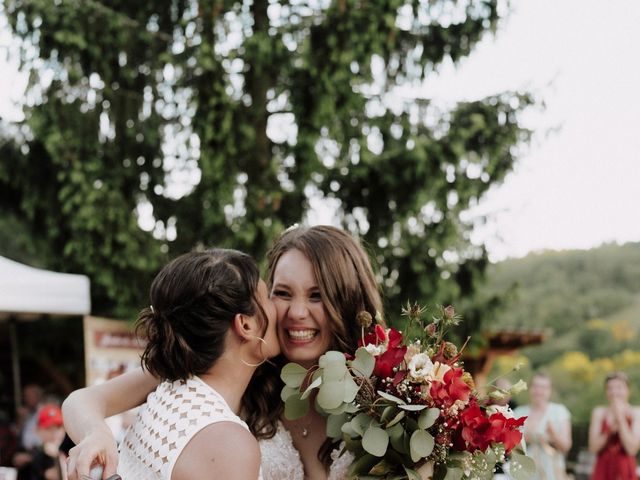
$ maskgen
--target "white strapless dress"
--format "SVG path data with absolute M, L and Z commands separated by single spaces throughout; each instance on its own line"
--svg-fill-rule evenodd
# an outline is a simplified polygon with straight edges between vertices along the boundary
M 304 480 L 304 469 L 299 453 L 293 444 L 291 435 L 281 422 L 278 422 L 277 433 L 270 439 L 264 439 L 259 441 L 261 453 L 261 472 L 264 480 Z M 346 480 L 348 468 L 355 458 L 350 452 L 346 452 L 339 457 L 341 447 L 331 453 L 332 462 L 327 480 Z

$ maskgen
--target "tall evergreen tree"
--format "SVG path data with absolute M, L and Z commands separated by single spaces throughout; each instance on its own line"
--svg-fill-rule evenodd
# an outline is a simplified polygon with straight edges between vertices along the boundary
M 484 248 L 469 243 L 470 222 L 460 217 L 491 186 L 501 181 L 513 166 L 518 145 L 529 137 L 519 122 L 519 113 L 531 103 L 529 95 L 509 92 L 439 110 L 429 98 L 414 98 L 406 93 L 436 71 L 443 61 L 457 62 L 469 54 L 480 39 L 497 28 L 504 5 L 498 0 L 300 0 L 294 1 L 162 0 L 133 2 L 118 0 L 3 0 L 12 30 L 22 41 L 23 70 L 32 76 L 25 102 L 26 118 L 19 137 L 4 145 L 0 178 L 1 206 L 26 218 L 33 234 L 51 244 L 51 268 L 89 273 L 93 280 L 95 310 L 118 315 L 139 304 L 148 279 L 166 255 L 185 251 L 196 245 L 228 245 L 262 256 L 278 232 L 306 216 L 312 196 L 329 200 L 337 207 L 337 221 L 371 245 L 392 310 L 403 299 L 444 302 L 470 298 L 487 262 Z M 481 314 L 470 308 L 468 328 L 477 329 Z M 141 211 L 154 218 L 146 232 L 139 226 Z

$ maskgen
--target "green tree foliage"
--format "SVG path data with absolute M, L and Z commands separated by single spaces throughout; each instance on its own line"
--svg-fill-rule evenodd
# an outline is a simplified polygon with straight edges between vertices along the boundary
M 471 297 L 487 263 L 484 248 L 469 243 L 470 222 L 460 215 L 511 170 L 520 144 L 529 134 L 519 123 L 519 113 L 533 102 L 529 95 L 507 92 L 487 98 L 439 107 L 430 98 L 417 98 L 410 92 L 444 62 L 463 60 L 486 33 L 494 31 L 505 9 L 499 0 L 369 0 L 284 1 L 170 0 L 140 1 L 104 0 L 3 0 L 11 28 L 22 43 L 23 69 L 32 76 L 25 102 L 26 119 L 4 148 L 0 177 L 2 207 L 26 219 L 33 234 L 50 244 L 49 267 L 91 275 L 96 312 L 118 314 L 140 304 L 150 275 L 167 256 L 201 245 L 227 245 L 262 256 L 277 233 L 292 223 L 304 220 L 313 196 L 337 204 L 337 221 L 370 244 L 394 311 L 406 299 L 445 302 Z M 482 311 L 476 306 L 465 311 L 470 330 L 478 328 Z M 146 231 L 138 227 L 142 211 L 152 211 L 153 221 Z

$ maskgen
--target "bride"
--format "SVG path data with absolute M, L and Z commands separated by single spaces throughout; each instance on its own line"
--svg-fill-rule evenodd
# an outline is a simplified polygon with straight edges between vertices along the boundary
M 279 369 L 287 362 L 295 362 L 307 367 L 316 364 L 320 356 L 328 350 L 356 351 L 360 330 L 355 317 L 364 310 L 374 316 L 382 311 L 382 305 L 374 274 L 368 258 L 361 245 L 344 231 L 330 226 L 309 227 L 297 227 L 286 231 L 277 241 L 269 254 L 268 285 L 277 314 L 277 329 L 282 355 L 276 358 L 273 365 L 265 364 L 254 375 L 243 400 L 243 417 L 260 443 L 262 476 L 266 480 L 343 479 L 353 458 L 348 454 L 338 457 L 339 446 L 327 440 L 325 419 L 311 408 L 305 417 L 295 421 L 283 419 L 283 405 L 280 399 Z M 114 471 L 117 463 L 116 443 L 104 428 L 104 418 L 141 404 L 159 381 L 148 372 L 137 370 L 99 385 L 74 392 L 64 403 L 65 425 L 70 436 L 80 443 L 71 453 L 71 480 L 86 474 L 94 458 L 103 458 L 105 465 L 104 479 Z

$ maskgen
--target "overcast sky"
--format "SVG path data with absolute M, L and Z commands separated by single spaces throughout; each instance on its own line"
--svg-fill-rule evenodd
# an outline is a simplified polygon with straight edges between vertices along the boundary
M 636 0 L 514 0 L 512 13 L 495 38 L 487 39 L 455 72 L 451 69 L 426 87 L 430 96 L 443 99 L 472 98 L 514 88 L 529 88 L 542 94 L 547 106 L 543 113 L 529 116 L 527 122 L 539 131 L 538 137 L 504 184 L 490 192 L 479 211 L 491 214 L 493 219 L 476 237 L 487 242 L 492 259 L 524 255 L 528 252 L 545 249 L 588 248 L 606 242 L 640 241 L 640 52 L 640 3 Z M 542 133 L 558 125 L 560 130 L 547 136 Z
M 427 82 L 421 95 L 444 102 L 477 98 L 506 90 L 529 89 L 539 93 L 545 100 L 547 110 L 530 114 L 526 120 L 539 134 L 505 183 L 489 193 L 476 212 L 490 215 L 489 225 L 477 231 L 475 239 L 487 243 L 492 259 L 497 260 L 543 249 L 589 248 L 605 242 L 640 241 L 640 52 L 640 0 L 512 0 L 513 11 L 495 37 L 489 37 L 456 69 L 445 66 L 440 77 Z M 12 99 L 19 98 L 25 80 L 15 74 L 16 66 L 6 59 L 8 40 L 4 19 L 0 17 L 0 118 L 20 119 L 20 112 L 11 105 Z

